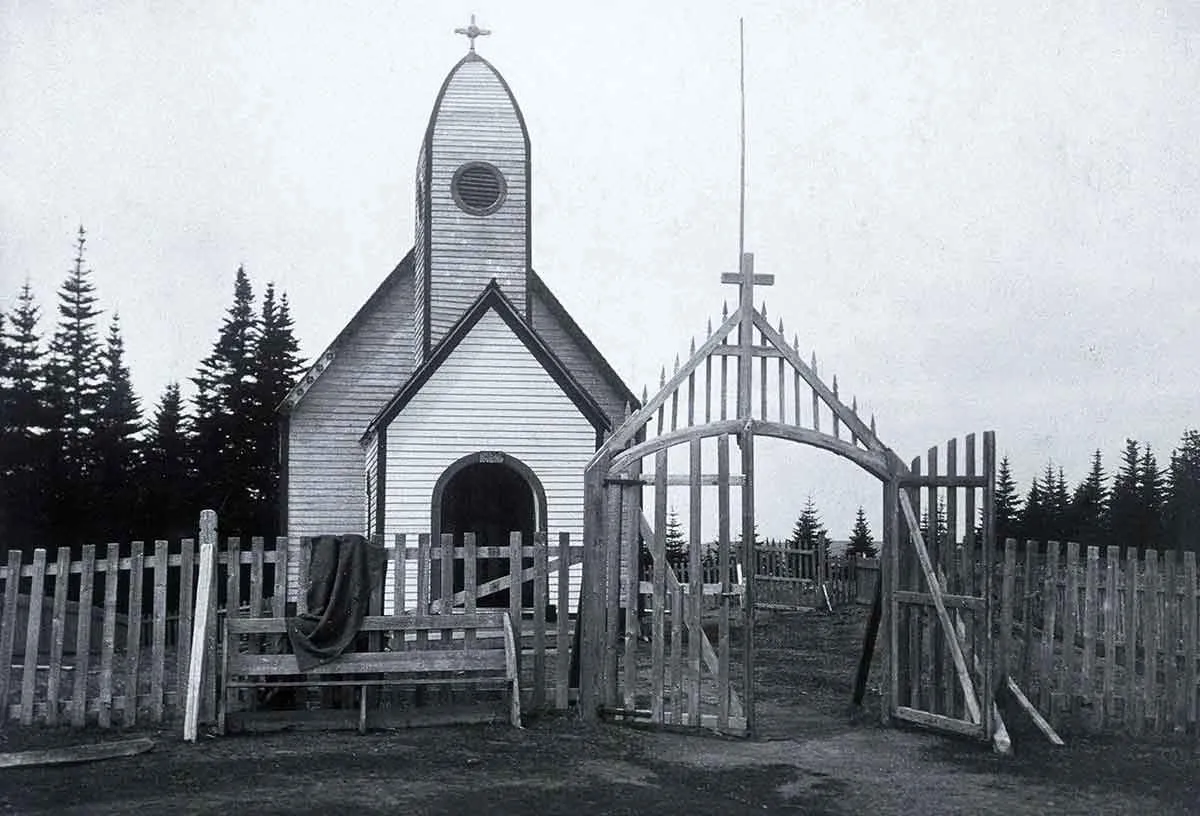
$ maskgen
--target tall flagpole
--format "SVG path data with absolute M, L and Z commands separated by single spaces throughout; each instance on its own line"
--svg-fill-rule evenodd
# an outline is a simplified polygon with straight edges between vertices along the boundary
M 740 151 L 739 208 L 739 242 L 738 263 L 740 268 L 742 257 L 745 251 L 745 203 L 746 181 L 746 146 L 745 123 L 745 91 L 744 50 L 744 24 L 743 19 L 739 17 L 739 75 L 740 121 L 739 129 Z

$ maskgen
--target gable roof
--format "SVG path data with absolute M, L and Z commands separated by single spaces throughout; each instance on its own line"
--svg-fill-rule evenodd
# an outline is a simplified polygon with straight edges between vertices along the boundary
M 624 382 L 599 351 L 536 272 L 532 268 L 528 270 L 526 282 L 527 289 L 541 298 L 550 313 L 579 347 L 603 378 L 632 410 L 636 411 L 640 406 L 640 400 Z M 617 423 L 623 417 L 612 417 Z
M 612 424 L 599 404 L 577 381 L 554 352 L 529 325 L 503 293 L 497 281 L 493 279 L 432 352 L 427 362 L 417 369 L 396 394 L 368 425 L 361 438 L 364 442 L 381 427 L 391 422 L 404 408 L 448 358 L 488 311 L 495 311 L 591 424 L 600 432 L 612 430 Z
M 412 276 L 414 268 L 414 250 L 410 249 L 392 271 L 385 278 L 325 350 L 297 380 L 290 391 L 276 408 L 278 413 L 289 414 L 297 406 L 307 392 L 335 358 L 339 346 L 362 324 L 392 287 L 399 284 L 404 278 Z

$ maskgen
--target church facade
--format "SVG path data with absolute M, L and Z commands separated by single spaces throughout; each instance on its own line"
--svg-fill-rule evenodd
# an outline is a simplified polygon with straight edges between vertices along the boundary
M 417 161 L 415 244 L 290 392 L 280 408 L 285 488 L 284 527 L 292 540 L 328 533 L 363 533 L 390 541 L 398 534 L 477 532 L 481 544 L 504 543 L 510 531 L 583 534 L 583 469 L 607 432 L 616 427 L 636 399 L 531 266 L 530 139 L 519 107 L 503 77 L 472 49 L 449 73 L 437 97 Z

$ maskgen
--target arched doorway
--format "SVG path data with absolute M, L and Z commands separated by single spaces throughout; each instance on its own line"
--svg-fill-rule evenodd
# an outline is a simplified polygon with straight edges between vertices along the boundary
M 508 545 L 511 532 L 521 532 L 523 542 L 532 543 L 533 534 L 546 529 L 546 495 L 538 478 L 528 466 L 516 458 L 500 452 L 480 452 L 464 457 L 449 466 L 439 479 L 432 494 L 431 527 L 436 540 L 443 534 L 453 534 L 456 546 L 462 545 L 464 533 L 474 533 L 479 547 Z M 480 584 L 509 574 L 510 564 L 508 558 L 479 558 L 476 563 L 476 582 Z M 502 590 L 479 598 L 479 606 L 509 607 L 509 590 Z M 522 586 L 522 607 L 533 607 L 533 581 L 525 581 Z M 457 562 L 453 582 L 455 592 L 463 590 L 463 574 L 461 562 Z M 432 584 L 436 593 L 440 583 L 440 561 L 433 563 Z M 523 566 L 532 566 L 532 559 L 523 559 Z

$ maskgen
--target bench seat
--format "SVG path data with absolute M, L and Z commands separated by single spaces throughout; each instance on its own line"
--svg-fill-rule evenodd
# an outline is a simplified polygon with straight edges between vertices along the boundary
M 226 619 L 222 677 L 224 685 L 218 717 L 221 733 L 225 733 L 227 711 L 237 688 L 291 686 L 362 686 L 359 714 L 359 731 L 366 731 L 366 686 L 428 684 L 446 685 L 503 683 L 509 697 L 510 720 L 515 727 L 521 727 L 518 654 L 516 635 L 508 611 L 493 611 L 431 615 L 366 616 L 358 632 L 378 635 L 369 639 L 368 651 L 348 651 L 329 662 L 301 672 L 295 654 L 246 653 L 239 650 L 244 639 L 287 635 L 287 618 L 231 618 Z

